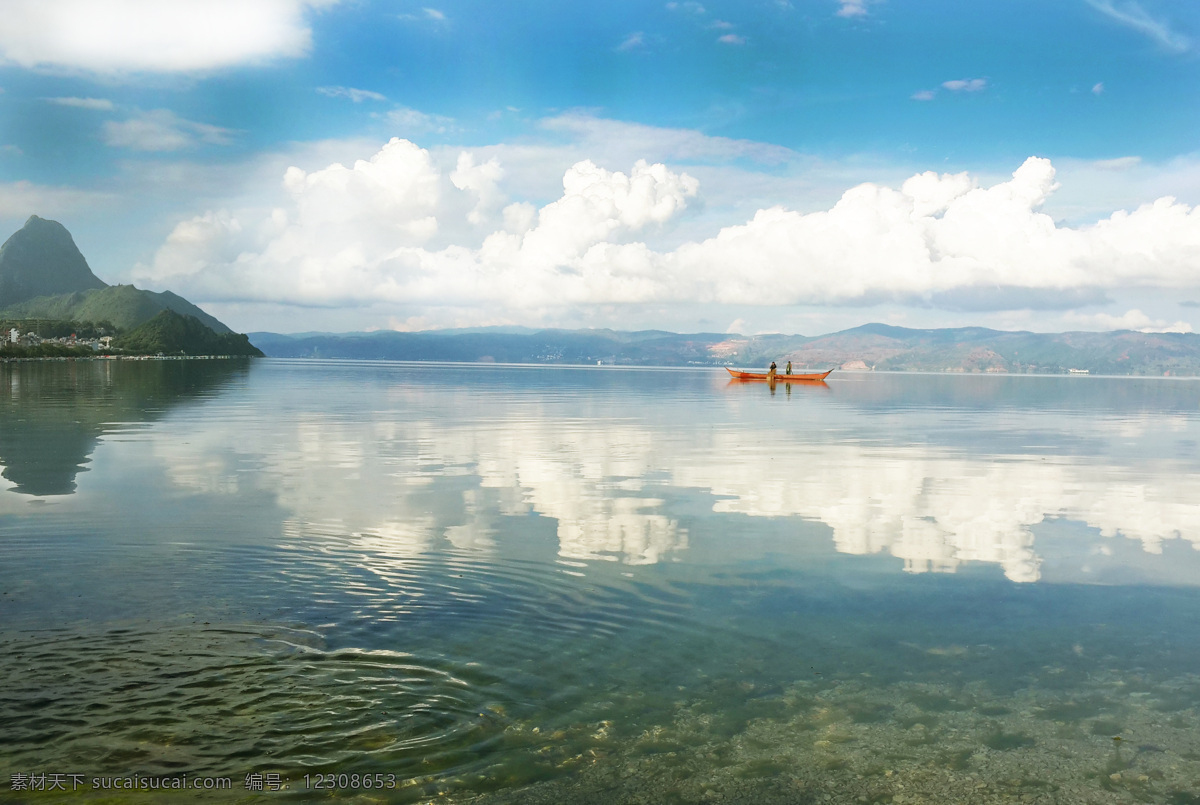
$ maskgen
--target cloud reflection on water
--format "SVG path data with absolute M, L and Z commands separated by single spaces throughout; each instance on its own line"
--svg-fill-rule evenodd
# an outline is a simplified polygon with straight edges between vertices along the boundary
M 1074 458 L 1010 455 L 986 461 L 927 446 L 880 447 L 828 444 L 811 446 L 807 451 L 775 457 L 775 465 L 765 471 L 755 449 L 743 439 L 714 454 L 723 456 L 722 463 L 695 463 L 672 476 L 679 485 L 706 489 L 720 497 L 713 510 L 762 517 L 798 516 L 825 523 L 831 528 L 837 551 L 850 554 L 889 553 L 904 560 L 906 570 L 952 572 L 963 562 L 997 563 L 1012 581 L 1026 582 L 1040 579 L 1040 563 L 1032 527 L 1052 517 L 1079 521 L 1107 536 L 1139 540 L 1145 552 L 1161 553 L 1164 540 L 1182 538 L 1200 548 L 1200 503 L 1200 477 L 1166 466 L 1156 473 Z
M 558 556 L 574 560 L 617 560 L 629 564 L 648 564 L 679 557 L 688 548 L 688 534 L 661 495 L 672 488 L 699 490 L 714 497 L 713 513 L 757 517 L 798 517 L 828 525 L 837 551 L 857 555 L 888 553 L 903 560 L 907 572 L 952 572 L 966 562 L 996 564 L 1014 582 L 1038 581 L 1041 563 L 1033 527 L 1052 517 L 1081 522 L 1107 537 L 1137 540 L 1147 553 L 1161 553 L 1164 540 L 1180 539 L 1200 545 L 1200 477 L 1173 461 L 1125 466 L 1106 456 L 1021 455 L 977 456 L 943 446 L 842 443 L 799 439 L 781 449 L 779 433 L 749 428 L 719 431 L 681 451 L 668 433 L 633 418 L 588 424 L 544 409 L 532 418 L 527 405 L 491 407 L 487 420 L 420 418 L 403 423 L 304 420 L 261 446 L 272 475 L 284 479 L 282 504 L 310 522 L 333 522 L 377 548 L 403 546 L 402 552 L 425 552 L 444 539 L 460 550 L 491 551 L 495 543 L 490 517 L 535 514 L 557 521 Z M 1180 426 L 1177 419 L 1137 423 L 1137 432 Z M 441 500 L 441 515 L 431 515 L 433 498 Z
M 172 487 L 220 497 L 245 493 L 250 486 L 270 494 L 289 516 L 283 534 L 348 538 L 364 550 L 401 559 L 448 548 L 484 556 L 496 553 L 504 519 L 536 515 L 553 521 L 559 559 L 570 561 L 617 561 L 631 566 L 688 560 L 689 522 L 677 501 L 697 492 L 710 497 L 712 515 L 742 529 L 739 518 L 797 518 L 829 526 L 835 551 L 853 555 L 891 554 L 910 572 L 953 572 L 965 563 L 996 564 L 1012 582 L 1036 582 L 1042 574 L 1038 527 L 1049 520 L 1071 521 L 1095 530 L 1102 538 L 1135 540 L 1146 554 L 1158 554 L 1171 539 L 1200 548 L 1200 472 L 1168 449 L 1200 431 L 1196 416 L 1174 412 L 1060 413 L 1009 408 L 1002 412 L 958 408 L 931 425 L 908 412 L 882 412 L 846 404 L 847 394 L 803 399 L 808 423 L 783 429 L 760 425 L 757 399 L 703 393 L 655 408 L 642 387 L 600 399 L 566 387 L 555 397 L 480 389 L 467 398 L 433 378 L 374 376 L 369 389 L 333 382 L 325 391 L 339 406 L 286 400 L 275 417 L 257 413 L 253 427 L 243 427 L 222 414 L 165 423 L 147 435 Z M 953 418 L 960 436 L 945 436 Z

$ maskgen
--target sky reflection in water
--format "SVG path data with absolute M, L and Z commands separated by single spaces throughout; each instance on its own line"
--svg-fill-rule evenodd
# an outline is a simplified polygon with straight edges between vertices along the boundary
M 3 572 L 6 649 L 23 663 L 62 663 L 55 651 L 37 653 L 33 636 L 53 630 L 88 680 L 105 657 L 174 656 L 182 674 L 205 675 L 196 658 L 172 648 L 193 630 L 227 624 L 209 656 L 242 658 L 237 693 L 301 679 L 305 702 L 328 703 L 334 689 L 391 706 L 386 717 L 362 703 L 352 738 L 259 740 L 239 753 L 265 768 L 399 768 L 417 795 L 523 789 L 552 779 L 590 780 L 567 761 L 578 753 L 601 773 L 661 731 L 665 742 L 732 741 L 739 750 L 704 744 L 702 755 L 744 752 L 755 730 L 818 731 L 797 744 L 821 757 L 857 747 L 807 783 L 839 792 L 835 770 L 853 770 L 859 780 L 887 730 L 929 729 L 936 758 L 966 750 L 975 771 L 992 768 L 970 753 L 991 734 L 1001 753 L 1050 740 L 1025 722 L 1063 702 L 1094 701 L 1077 714 L 1081 741 L 1097 723 L 1154 725 L 1153 712 L 1095 703 L 1100 669 L 1109 691 L 1142 665 L 1147 700 L 1189 688 L 1200 572 L 1200 383 L 1191 381 L 844 374 L 822 388 L 729 384 L 712 371 L 475 367 L 266 361 L 254 363 L 25 365 L 0 369 L 0 531 L 9 559 Z M 206 715 L 201 699 L 170 732 L 198 736 L 178 764 L 216 769 L 228 766 L 229 718 Z M 9 765 L 49 755 L 106 764 L 95 748 L 47 749 L 53 730 L 10 738 Z M 333 726 L 277 700 L 248 724 L 326 734 Z M 778 781 L 788 775 L 758 757 L 711 764 L 743 780 Z M 538 724 L 561 731 L 562 758 L 541 763 Z M 4 702 L 17 709 L 46 691 L 28 680 Z M 166 752 L 137 746 L 128 763 L 163 764 Z M 129 646 L 96 637 L 135 624 Z M 116 716 L 98 731 L 128 738 L 129 725 Z M 934 727 L 949 711 L 975 722 Z M 1024 707 L 996 704 L 995 697 L 1025 697 Z M 1190 692 L 1171 709 L 1194 714 Z M 804 769 L 816 756 L 794 755 L 788 763 Z

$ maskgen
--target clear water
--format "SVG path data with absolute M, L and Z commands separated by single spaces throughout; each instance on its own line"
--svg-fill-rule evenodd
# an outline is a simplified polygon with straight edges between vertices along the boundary
M 712 370 L 638 370 L 266 361 L 252 362 L 49 363 L 0 366 L 0 800 L 290 800 L 517 802 L 1200 802 L 1200 381 L 835 373 L 826 387 L 731 384 Z M 95 776 L 230 777 L 230 791 L 116 792 L 91 785 Z M 73 792 L 13 792 L 14 774 L 82 774 Z M 260 794 L 246 788 L 247 774 L 276 775 L 287 788 Z

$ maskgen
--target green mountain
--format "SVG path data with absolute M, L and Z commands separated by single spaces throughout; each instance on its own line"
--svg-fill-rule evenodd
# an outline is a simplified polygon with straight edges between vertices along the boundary
M 53 296 L 42 296 L 1 309 L 0 316 L 6 319 L 50 319 L 99 322 L 106 320 L 122 330 L 131 329 L 151 319 L 164 310 L 170 310 L 182 315 L 194 317 L 218 333 L 232 333 L 229 327 L 180 296 L 167 291 L 161 293 L 138 289 L 131 285 L 115 285 L 93 290 L 85 290 Z
M 123 331 L 134 328 L 166 310 L 196 318 L 218 333 L 231 333 L 230 328 L 183 298 L 168 291 L 159 293 L 138 289 L 131 285 L 109 286 L 94 275 L 66 228 L 61 224 L 34 215 L 0 247 L 0 317 L 7 320 L 46 319 L 81 322 L 109 322 Z
M 0 247 L 0 309 L 34 298 L 103 288 L 107 285 L 94 275 L 66 228 L 57 222 L 44 219 L 34 215 Z
M 193 316 L 182 315 L 172 310 L 163 310 L 147 322 L 113 340 L 113 348 L 144 354 L 185 355 L 235 355 L 263 357 L 263 353 L 249 342 L 247 336 L 230 332 L 218 333 Z

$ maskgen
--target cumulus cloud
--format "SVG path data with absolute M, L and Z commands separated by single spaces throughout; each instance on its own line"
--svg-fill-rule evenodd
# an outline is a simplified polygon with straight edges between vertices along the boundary
M 46 102 L 56 105 L 70 107 L 99 111 L 111 111 L 115 108 L 112 101 L 107 99 L 68 97 L 54 97 L 52 98 L 45 98 Z
M 804 213 L 777 206 L 761 209 L 743 223 L 721 227 L 715 234 L 661 248 L 648 247 L 647 235 L 675 225 L 699 193 L 698 180 L 662 165 L 638 161 L 627 174 L 581 160 L 564 173 L 560 197 L 541 206 L 508 198 L 502 162 L 461 152 L 452 170 L 439 168 L 427 150 L 396 138 L 368 161 L 310 172 L 290 168 L 283 182 L 287 195 L 271 212 L 206 213 L 180 225 L 139 277 L 193 293 L 198 297 L 331 305 L 384 303 L 532 311 L 593 305 L 673 303 L 764 306 L 921 301 L 927 304 L 1003 288 L 997 299 L 1093 300 L 1118 287 L 1196 288 L 1200 283 L 1200 211 L 1167 197 L 1077 228 L 1059 224 L 1040 209 L 1058 187 L 1055 169 L 1047 159 L 1031 157 L 1006 180 L 985 186 L 968 174 L 918 173 L 896 187 L 867 183 L 851 188 L 829 209 Z M 1165 322 L 1129 320 L 1141 328 L 1175 326 Z
M 336 4 L 337 0 L 170 0 L 8 0 L 0 17 L 0 60 L 27 68 L 79 69 L 109 74 L 136 72 L 180 72 L 214 69 L 277 58 L 294 58 L 306 55 L 311 45 L 311 31 L 305 17 L 311 10 Z
M 438 224 L 433 214 L 439 199 L 440 182 L 426 152 L 406 141 L 394 140 L 368 161 L 360 160 L 348 168 L 338 163 L 311 173 L 292 166 L 282 179 L 288 201 L 259 220 L 245 221 L 227 212 L 210 212 L 179 224 L 159 251 L 151 275 L 157 279 L 192 277 L 211 284 L 214 266 L 231 272 L 220 281 L 247 282 L 250 298 L 269 298 L 278 281 L 293 287 L 282 299 L 321 304 L 358 301 L 360 291 L 391 282 L 377 271 L 382 249 L 420 245 L 436 233 Z
M 646 247 L 617 244 L 620 239 L 671 219 L 697 191 L 697 181 L 658 164 L 637 163 L 629 174 L 609 171 L 584 160 L 565 173 L 561 197 L 537 210 L 526 204 L 509 205 L 503 212 L 507 228 L 488 234 L 477 249 L 454 245 L 436 251 L 421 247 L 438 232 L 437 213 L 449 191 L 476 197 L 473 213 L 502 199 L 495 187 L 503 173 L 495 162 L 477 164 L 469 154 L 461 156 L 447 183 L 435 168 L 428 152 L 405 140 L 394 139 L 371 159 L 347 168 L 339 164 L 312 173 L 290 168 L 283 180 L 291 202 L 257 223 L 211 213 L 180 224 L 141 275 L 156 282 L 189 276 L 211 291 L 240 285 L 247 298 L 274 299 L 312 304 L 421 299 L 433 303 L 443 294 L 483 302 L 503 296 L 552 305 L 563 301 L 587 302 L 591 296 L 633 301 L 649 293 L 653 279 L 640 273 L 653 268 L 637 260 Z M 203 273 L 195 269 L 214 249 L 209 240 L 237 240 L 253 229 L 255 246 L 236 245 L 237 257 L 215 262 Z M 611 258 L 624 266 L 615 275 L 606 268 Z
M 169 110 L 161 109 L 140 113 L 124 121 L 109 121 L 104 124 L 102 134 L 105 143 L 110 146 L 126 148 L 139 151 L 153 151 L 160 152 L 181 150 L 203 144 L 225 145 L 231 142 L 232 130 L 180 118 Z
M 932 90 L 921 90 L 914 93 L 909 97 L 913 100 L 924 101 L 931 101 L 936 97 L 936 92 Z
M 462 152 L 458 158 L 456 168 L 450 175 L 451 182 L 457 189 L 473 193 L 478 200 L 475 206 L 468 215 L 468 221 L 473 224 L 483 223 L 486 212 L 500 205 L 504 197 L 498 187 L 504 173 L 498 161 L 493 159 L 479 165 L 475 164 L 475 157 L 470 152 Z
M 340 98 L 346 98 L 355 103 L 360 103 L 365 100 L 385 101 L 387 97 L 377 92 L 353 88 L 338 86 L 326 86 L 315 89 L 318 93 L 329 97 Z
M 743 45 L 747 42 L 746 37 L 731 33 L 720 36 L 717 40 L 719 43 L 733 45 Z
M 980 78 L 973 78 L 969 79 L 962 79 L 950 80 L 943 82 L 942 87 L 953 92 L 976 92 L 981 91 L 986 88 L 987 84 L 986 79 Z

